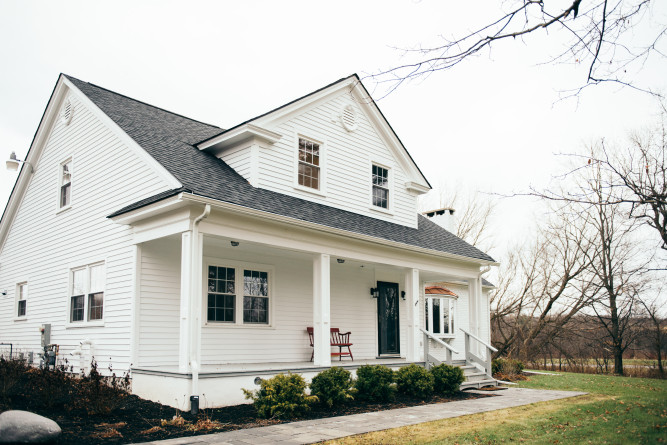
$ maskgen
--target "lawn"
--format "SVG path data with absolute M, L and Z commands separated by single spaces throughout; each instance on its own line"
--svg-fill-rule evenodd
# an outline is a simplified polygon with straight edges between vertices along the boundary
M 646 379 L 584 374 L 563 373 L 557 376 L 533 376 L 521 383 L 521 387 L 540 389 L 583 391 L 590 393 L 584 396 L 444 420 L 351 437 L 329 442 L 327 444 L 375 444 L 380 443 L 403 444 L 413 443 L 426 444 L 495 444 L 512 442 L 535 444 L 652 444 L 667 442 L 667 380 Z

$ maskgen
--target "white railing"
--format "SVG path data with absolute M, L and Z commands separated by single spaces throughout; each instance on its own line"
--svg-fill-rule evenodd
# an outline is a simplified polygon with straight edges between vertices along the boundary
M 477 363 L 483 367 L 488 376 L 492 376 L 492 353 L 498 350 L 478 337 L 460 328 L 459 329 L 465 334 L 465 353 L 466 361 Z M 486 349 L 485 357 L 484 359 L 474 354 L 471 349 L 471 339 L 476 341 Z
M 441 362 L 432 356 L 429 352 L 429 347 L 430 339 L 434 341 L 439 345 L 445 348 L 446 356 L 445 363 L 452 366 L 452 354 L 458 354 L 458 351 L 432 333 L 423 329 L 420 329 L 424 336 L 424 357 L 425 365 L 426 369 L 430 369 L 433 364 L 437 365 L 441 363 Z

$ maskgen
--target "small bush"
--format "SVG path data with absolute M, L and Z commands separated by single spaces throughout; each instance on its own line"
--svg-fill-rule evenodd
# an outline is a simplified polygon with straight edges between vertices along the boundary
M 317 397 L 320 403 L 327 405 L 329 407 L 342 404 L 349 400 L 353 399 L 352 393 L 353 383 L 350 372 L 340 367 L 334 367 L 321 372 L 312 379 L 312 383 L 310 384 L 311 394 Z
M 121 407 L 129 394 L 130 381 L 128 372 L 123 378 L 118 378 L 110 367 L 109 370 L 112 374 L 108 377 L 101 375 L 97 368 L 97 364 L 93 358 L 89 374 L 82 377 L 76 387 L 77 396 L 73 402 L 75 408 L 84 411 L 89 415 L 107 415 Z
M 316 401 L 318 397 L 306 395 L 305 391 L 307 384 L 301 375 L 289 373 L 287 374 L 279 374 L 270 379 L 262 380 L 259 390 L 255 391 L 243 389 L 246 398 L 252 400 L 258 416 L 265 418 L 272 418 L 289 419 L 305 413 L 309 408 L 309 403 Z
M 363 400 L 374 402 L 385 402 L 393 399 L 396 388 L 392 385 L 394 381 L 394 371 L 386 366 L 380 365 L 362 365 L 357 370 L 357 379 L 355 383 L 355 388 L 357 391 L 356 398 Z
M 434 376 L 424 368 L 415 364 L 410 364 L 399 369 L 396 373 L 397 392 L 421 399 L 426 399 L 432 395 L 434 386 Z
M 492 375 L 500 374 L 512 377 L 520 374 L 524 369 L 524 363 L 518 360 L 497 358 L 492 361 Z
M 434 379 L 434 392 L 443 395 L 451 395 L 457 392 L 461 383 L 463 383 L 465 379 L 462 368 L 455 366 L 451 366 L 444 363 L 433 367 L 430 371 Z

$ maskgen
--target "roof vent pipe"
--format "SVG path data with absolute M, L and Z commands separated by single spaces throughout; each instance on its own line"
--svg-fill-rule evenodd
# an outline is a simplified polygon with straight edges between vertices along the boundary
M 424 212 L 422 214 L 443 228 L 451 233 L 456 234 L 456 229 L 457 223 L 455 213 L 455 209 L 448 207 Z

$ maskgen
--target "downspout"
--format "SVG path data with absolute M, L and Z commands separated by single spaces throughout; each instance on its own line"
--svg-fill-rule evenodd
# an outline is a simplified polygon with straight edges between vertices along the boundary
M 200 365 L 198 362 L 199 340 L 201 305 L 201 293 L 199 289 L 201 282 L 201 268 L 202 254 L 199 247 L 199 223 L 210 215 L 211 209 L 210 203 L 206 205 L 203 213 L 193 220 L 192 228 L 191 257 L 191 311 L 191 330 L 190 361 L 192 377 L 191 412 L 194 416 L 198 413 L 199 406 L 198 384 Z

